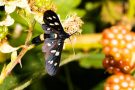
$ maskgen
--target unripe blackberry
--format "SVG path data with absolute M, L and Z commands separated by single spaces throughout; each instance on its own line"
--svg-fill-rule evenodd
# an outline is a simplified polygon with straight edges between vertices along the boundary
M 135 78 L 133 77 L 129 74 L 124 74 L 118 73 L 120 74 L 113 75 L 109 77 L 106 81 L 104 86 L 104 90 L 135 90 Z
M 130 53 L 135 46 L 135 42 L 133 45 L 134 38 L 133 37 L 135 34 L 133 33 L 128 30 L 123 26 L 117 25 L 119 26 L 114 26 L 110 28 L 106 29 L 105 30 L 103 33 L 103 40 L 102 38 L 103 50 L 104 52 L 104 53 L 108 55 L 112 55 L 115 59 L 116 60 L 122 59 L 124 60 L 126 56 L 130 54 L 131 55 Z M 107 48 L 105 47 L 110 47 L 112 48 L 108 51 L 110 52 L 106 52 L 106 50 L 103 49 L 105 49 Z M 128 52 L 123 53 L 123 49 L 125 49 L 125 48 L 129 50 L 127 50 Z M 118 49 L 117 54 L 114 54 L 117 52 L 113 50 L 115 49 L 113 48 L 117 48 Z M 116 55 L 118 55 L 118 52 L 120 56 L 118 59 Z M 131 56 L 128 56 L 128 58 L 131 58 Z
M 131 32 L 130 29 L 132 28 L 127 28 L 126 26 L 122 25 L 116 25 L 118 26 L 113 26 L 110 28 L 104 30 L 103 35 L 102 42 L 101 40 L 103 47 L 103 53 L 104 51 L 105 55 L 107 55 L 104 60 L 103 65 L 107 70 L 108 71 L 114 73 L 115 71 L 119 71 L 120 70 L 122 72 L 126 73 L 130 72 L 134 65 L 135 65 L 135 61 L 134 58 L 135 58 L 133 54 L 135 51 L 135 33 Z M 111 64 L 112 60 L 113 57 L 113 59 L 114 63 L 117 65 L 113 65 Z M 111 60 L 111 61 L 107 61 L 110 60 Z M 112 57 L 111 59 L 110 57 L 111 57 Z
M 106 70 L 110 73 L 115 73 L 116 74 L 121 72 L 122 73 L 128 73 L 134 68 L 134 64 L 132 67 L 128 61 L 130 60 L 125 61 L 121 60 L 116 60 L 112 57 L 114 56 L 106 55 L 104 60 L 103 61 L 103 65 Z

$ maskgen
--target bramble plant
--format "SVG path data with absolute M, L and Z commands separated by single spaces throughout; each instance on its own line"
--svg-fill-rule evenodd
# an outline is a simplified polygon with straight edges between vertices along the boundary
M 55 89 L 62 90 L 135 90 L 135 31 L 135 0 L 120 0 L 116 1 L 112 0 L 89 0 L 66 0 L 68 1 L 60 0 L 0 0 L 0 90 L 24 90 L 25 88 L 29 90 L 51 90 Z M 57 75 L 53 77 L 49 76 L 45 70 L 45 59 L 46 55 L 43 55 L 42 50 L 42 46 L 45 45 L 45 42 L 37 46 L 32 43 L 32 39 L 43 33 L 47 34 L 42 28 L 43 24 L 48 23 L 43 21 L 43 14 L 49 10 L 56 13 L 60 20 L 65 32 L 71 35 L 71 34 L 76 33 L 73 35 L 64 41 L 63 51 L 61 56 L 60 69 L 57 74 Z M 59 54 L 57 52 L 56 56 Z M 48 63 L 51 64 L 51 62 Z
M 47 1 L 37 0 L 14 0 L 10 1 L 2 0 L 4 1 L 0 1 L 0 6 L 4 6 L 5 10 L 5 16 L 2 18 L 6 18 L 0 22 L 0 52 L 4 54 L 5 53 L 11 53 L 11 58 L 10 56 L 11 61 L 6 65 L 6 64 L 4 65 L 0 75 L 0 84 L 2 84 L 4 79 L 10 74 L 15 66 L 19 63 L 22 68 L 23 66 L 21 63 L 21 61 L 23 57 L 26 53 L 27 52 L 34 47 L 34 45 L 29 43 L 31 43 L 32 35 L 34 28 L 36 22 L 42 24 L 43 24 L 43 13 L 47 10 L 52 10 L 56 11 L 56 7 L 55 6 L 52 2 L 53 1 L 45 0 Z M 20 45 L 16 47 L 12 47 L 9 43 L 7 36 L 8 35 L 10 31 L 9 32 L 9 27 L 15 25 L 13 24 L 19 25 L 18 24 L 16 24 L 16 20 L 14 19 L 17 15 L 18 16 L 22 18 L 26 23 L 25 22 L 27 29 L 25 31 L 27 30 L 27 34 L 24 44 Z M 72 30 L 78 30 L 79 33 L 81 29 L 79 28 L 82 26 L 82 22 L 80 18 L 76 15 L 70 15 L 65 22 L 66 24 L 64 24 L 67 31 L 71 28 L 70 27 L 65 25 L 68 24 L 69 24 L 71 20 L 76 26 L 71 26 Z M 15 35 L 12 37 L 18 38 L 17 35 L 21 33 L 22 29 L 21 31 L 22 27 L 24 29 L 21 25 L 21 22 L 19 28 L 16 27 L 13 35 Z M 15 12 L 15 17 L 11 15 L 12 14 L 14 14 Z M 69 32 L 70 34 L 70 31 Z

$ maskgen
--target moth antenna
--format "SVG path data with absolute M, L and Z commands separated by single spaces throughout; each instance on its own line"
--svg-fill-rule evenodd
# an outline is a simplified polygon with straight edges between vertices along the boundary
M 69 39 L 69 40 L 71 44 L 74 55 L 75 57 L 75 52 L 73 44 L 70 38 Z
M 74 33 L 70 34 L 70 36 L 75 35 L 73 34 L 77 33 L 77 29 Z

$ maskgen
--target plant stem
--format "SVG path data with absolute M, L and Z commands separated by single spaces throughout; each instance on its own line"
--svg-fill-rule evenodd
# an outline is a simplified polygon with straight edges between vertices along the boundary
M 28 33 L 26 38 L 25 45 L 29 45 L 30 40 L 31 40 L 33 28 L 35 25 L 35 20 L 33 20 L 33 22 L 30 26 L 29 24 L 29 28 Z
M 30 25 L 29 26 L 29 30 L 26 38 L 25 45 L 23 45 L 22 49 L 16 59 L 17 60 L 12 61 L 5 67 L 4 68 L 2 72 L 1 71 L 0 79 L 0 83 L 4 82 L 3 81 L 9 74 L 18 63 L 20 63 L 21 66 L 21 60 L 22 58 L 29 49 L 31 46 L 30 44 L 29 46 L 29 43 L 31 39 L 32 35 L 32 31 L 35 24 L 35 21 L 32 21 L 34 22 Z
M 76 36 L 76 40 L 72 38 L 72 43 L 74 48 L 77 49 L 83 49 L 81 50 L 87 51 L 91 49 L 92 48 L 101 48 L 102 47 L 101 43 L 100 43 L 102 38 L 102 34 L 82 34 L 84 35 L 80 35 Z M 69 45 L 70 41 L 64 41 L 67 42 L 65 45 L 66 49 L 65 47 L 66 50 L 71 49 L 72 49 L 72 45 L 70 43 Z
M 69 90 L 75 90 L 73 88 L 72 81 L 71 80 L 69 71 L 68 66 L 65 66 L 65 70 L 67 79 L 68 89 Z

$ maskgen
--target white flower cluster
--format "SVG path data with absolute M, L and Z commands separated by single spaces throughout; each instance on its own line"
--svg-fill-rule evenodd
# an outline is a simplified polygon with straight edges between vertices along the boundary
M 0 26 L 10 26 L 14 23 L 14 19 L 9 16 L 11 15 L 7 15 L 6 19 L 0 22 Z
M 76 32 L 79 33 L 83 32 L 82 31 L 81 29 L 83 22 L 79 16 L 78 17 L 76 13 L 72 13 L 74 14 L 69 15 L 63 23 L 62 23 L 65 30 L 66 31 L 70 34 L 72 34 Z
M 24 8 L 30 11 L 30 9 L 28 4 L 28 0 L 16 0 L 10 1 L 2 0 L 4 1 L 0 1 L 0 6 L 1 6 L 5 5 L 5 9 L 6 13 L 10 14 L 11 13 L 15 11 L 16 7 Z
M 42 14 L 39 14 L 35 12 L 32 12 L 28 2 L 28 0 L 13 0 L 9 1 L 5 0 L 0 0 L 0 6 L 4 6 L 5 7 L 5 11 L 7 14 L 6 19 L 2 21 L 0 21 L 0 26 L 12 26 L 10 25 L 14 24 L 14 20 L 15 19 L 11 18 L 10 14 L 15 11 L 16 7 L 18 7 L 24 9 L 25 9 L 25 11 L 30 13 L 34 15 L 35 20 L 39 22 L 40 23 L 42 23 Z
M 14 12 L 16 8 L 17 7 L 24 8 L 29 11 L 30 11 L 29 4 L 28 6 L 28 1 L 26 0 L 17 0 L 9 1 L 4 0 L 0 1 L 0 6 L 5 6 L 5 11 L 7 14 L 7 15 L 6 19 L 0 22 L 0 26 L 9 26 L 13 24 L 14 23 L 14 19 L 11 18 L 10 13 Z

